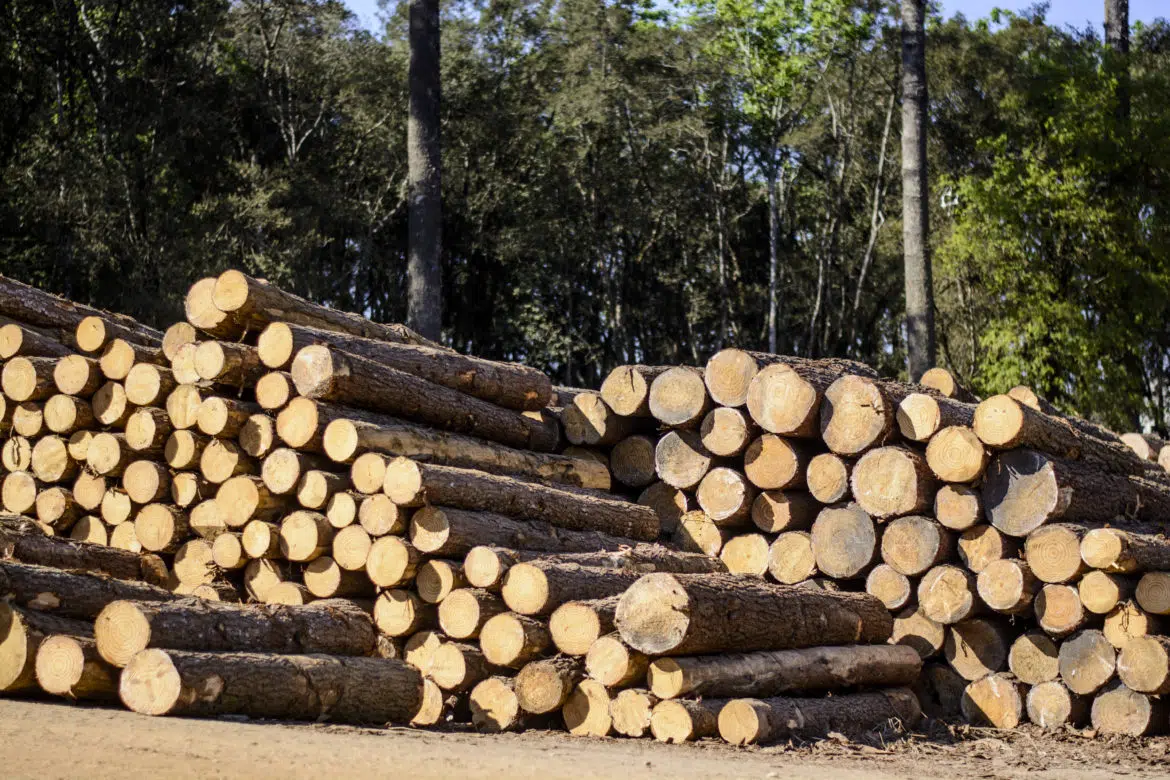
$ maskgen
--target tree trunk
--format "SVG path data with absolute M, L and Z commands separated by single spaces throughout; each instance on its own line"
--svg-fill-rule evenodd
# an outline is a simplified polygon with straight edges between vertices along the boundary
M 1019 636 L 1013 643 L 1009 651 L 1008 666 L 1011 672 L 1022 682 L 1028 685 L 1036 686 L 1059 679 L 1058 647 L 1054 640 L 1041 631 L 1034 629 Z
M 1113 677 L 1116 670 L 1117 652 L 1101 631 L 1091 629 L 1082 631 L 1061 642 L 1058 659 L 1061 679 L 1072 692 L 1081 695 L 1091 695 L 1103 686 Z
M 511 566 L 500 589 L 505 602 L 510 609 L 520 614 L 532 616 L 551 614 L 556 608 L 570 601 L 600 599 L 620 595 L 640 577 L 637 573 L 609 569 L 593 568 L 567 563 L 532 561 Z
M 620 601 L 615 621 L 625 643 L 645 653 L 657 655 L 686 655 L 718 652 L 787 649 L 837 643 L 870 643 L 887 641 L 892 631 L 892 618 L 880 602 L 867 594 L 798 589 L 730 575 L 716 574 L 685 575 L 660 573 L 645 575 L 626 591 Z M 792 619 L 793 614 L 817 615 L 817 621 L 808 622 Z M 757 617 L 750 621 L 739 619 L 745 611 Z M 728 604 L 736 604 L 736 610 L 728 611 Z
M 1111 49 L 1114 60 L 1112 64 L 1118 79 L 1116 89 L 1117 104 L 1116 115 L 1119 121 L 1123 123 L 1128 122 L 1130 114 L 1130 97 L 1128 65 L 1128 57 L 1130 46 L 1129 13 L 1129 0 L 1105 0 L 1105 17 L 1104 21 L 1105 41 L 1107 48 Z
M 610 694 L 604 685 L 594 679 L 585 679 L 580 682 L 570 695 L 563 706 L 561 713 L 566 728 L 570 734 L 576 736 L 607 737 L 612 730 L 613 722 L 610 711 L 612 705 Z
M 810 738 L 825 737 L 831 732 L 855 734 L 884 726 L 891 720 L 900 720 L 905 726 L 913 727 L 921 717 L 921 709 L 913 692 L 906 688 L 895 688 L 863 693 L 850 693 L 824 698 L 733 699 L 721 711 L 718 719 L 720 736 L 732 745 L 762 744 L 777 741 L 787 737 Z
M 410 59 L 409 68 L 408 171 L 409 254 L 408 261 L 408 324 L 428 339 L 439 340 L 442 319 L 441 252 L 440 55 L 440 16 L 438 0 L 411 0 L 409 7 L 409 31 Z
M 1170 570 L 1170 540 L 1160 535 L 1131 533 L 1112 528 L 1102 528 L 1088 531 L 1081 540 L 1080 551 L 1082 559 L 1091 567 L 1113 573 L 1129 573 Z
M 584 678 L 584 662 L 579 658 L 567 656 L 559 656 L 555 658 L 528 663 L 515 678 L 515 689 L 521 708 L 530 714 L 544 714 L 556 711 L 562 707 L 575 687 Z
M 0 516 L 0 558 L 11 558 L 23 563 L 62 569 L 86 571 L 124 580 L 140 580 L 163 587 L 167 580 L 166 566 L 157 556 L 132 554 L 112 548 L 79 543 L 57 536 L 49 537 L 35 524 L 19 516 Z
M 627 417 L 651 417 L 649 403 L 650 385 L 658 376 L 670 370 L 669 366 L 624 365 L 613 369 L 601 385 L 600 392 L 601 398 L 616 414 Z
M 36 610 L 68 618 L 92 620 L 111 602 L 128 599 L 143 601 L 169 601 L 176 598 L 171 592 L 142 582 L 114 579 L 92 574 L 75 573 L 37 565 L 0 561 L 0 592 L 11 594 L 15 603 Z
M 486 659 L 494 665 L 517 669 L 541 656 L 553 644 L 546 621 L 512 613 L 501 613 L 490 618 L 484 625 L 480 632 L 479 643 Z
M 677 744 L 718 735 L 718 712 L 727 704 L 726 700 L 689 700 L 683 699 L 662 701 L 656 705 L 652 714 L 650 727 L 655 739 L 661 742 Z
M 7 277 L 0 277 L 0 314 L 21 322 L 40 327 L 73 330 L 89 317 L 95 317 L 100 320 L 86 330 L 94 332 L 94 338 L 82 338 L 84 343 L 75 345 L 84 351 L 91 352 L 101 348 L 107 337 L 105 332 L 110 331 L 108 338 L 119 337 L 141 344 L 159 344 L 162 334 L 125 315 L 110 313 L 64 299 Z M 100 338 L 96 337 L 98 331 L 102 332 Z M 120 327 L 103 327 L 107 324 Z
M 973 681 L 1005 669 L 1010 649 L 1007 632 L 1002 624 L 995 621 L 976 618 L 947 627 L 943 651 L 947 661 L 954 670 L 966 680 Z
M 915 392 L 905 396 L 899 403 L 896 418 L 900 432 L 904 438 L 912 441 L 923 442 L 931 441 L 935 434 L 944 429 L 953 426 L 972 426 L 976 406 L 950 398 L 941 398 L 931 393 Z
M 903 229 L 908 371 L 911 380 L 916 381 L 935 364 L 934 306 L 932 274 L 929 244 L 929 182 L 927 164 L 928 99 L 926 64 L 925 0 L 901 0 L 902 30 L 902 145 Z

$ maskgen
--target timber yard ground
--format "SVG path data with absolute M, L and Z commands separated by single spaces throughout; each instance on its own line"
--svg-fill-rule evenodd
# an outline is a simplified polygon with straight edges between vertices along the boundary
M 1170 739 L 1091 738 L 1071 732 L 1048 735 L 1028 725 L 1011 732 L 931 724 L 929 735 L 877 737 L 866 743 L 830 739 L 809 745 L 738 749 L 713 741 L 675 747 L 648 740 L 575 738 L 558 731 L 489 736 L 461 731 L 429 731 L 404 728 L 376 729 L 326 725 L 146 717 L 116 708 L 98 708 L 43 701 L 0 699 L 0 778 L 115 780 L 130 778 L 411 778 L 583 780 L 594 778 L 673 780 L 680 778 L 753 778 L 784 780 L 885 780 L 889 778 L 1043 778 L 1077 780 L 1118 777 L 1135 778 L 1170 777 Z

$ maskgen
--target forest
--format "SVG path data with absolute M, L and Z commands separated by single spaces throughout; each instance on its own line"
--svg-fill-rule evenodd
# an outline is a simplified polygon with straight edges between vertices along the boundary
M 897 4 L 878 0 L 452 0 L 442 6 L 443 340 L 462 351 L 539 366 L 563 384 L 595 387 L 615 364 L 701 363 L 723 346 L 866 360 L 891 377 L 905 374 L 900 158 L 900 48 Z M 236 266 L 324 303 L 392 322 L 405 317 L 407 35 L 404 6 L 385 5 L 386 29 L 375 36 L 333 0 L 9 0 L 0 14 L 0 273 L 159 324 L 181 317 L 183 293 L 194 280 Z M 1104 47 L 1100 30 L 1050 26 L 1042 6 L 977 20 L 928 14 L 930 231 L 939 360 L 981 395 L 1027 383 L 1059 406 L 1117 428 L 1168 431 L 1170 400 L 1170 24 L 1134 25 L 1128 57 Z

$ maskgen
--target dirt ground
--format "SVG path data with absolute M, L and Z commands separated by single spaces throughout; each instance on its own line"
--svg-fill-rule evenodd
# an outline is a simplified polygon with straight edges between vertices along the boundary
M 357 778 L 376 777 L 574 780 L 593 778 L 670 778 L 746 778 L 808 780 L 885 780 L 889 778 L 1046 778 L 1072 780 L 1118 777 L 1170 777 L 1170 738 L 1148 739 L 1105 738 L 1067 732 L 1050 736 L 1030 727 L 1011 732 L 927 724 L 928 733 L 911 735 L 875 734 L 860 742 L 834 738 L 811 744 L 739 749 L 715 742 L 675 746 L 644 740 L 574 738 L 557 732 L 488 736 L 458 730 L 424 731 L 405 728 L 377 729 L 232 720 L 151 718 L 112 708 L 96 708 L 40 701 L 0 700 L 0 778 L 74 778 L 123 780 L 127 777 L 186 778 Z

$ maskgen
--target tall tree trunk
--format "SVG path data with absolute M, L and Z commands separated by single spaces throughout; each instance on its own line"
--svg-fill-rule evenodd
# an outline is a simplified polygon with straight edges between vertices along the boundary
M 769 289 L 768 334 L 769 352 L 775 354 L 777 350 L 778 304 L 778 242 L 779 220 L 779 200 L 777 196 L 777 182 L 779 170 L 774 149 L 771 164 L 768 169 L 767 187 L 769 226 Z
M 1129 28 L 1129 0 L 1105 0 L 1105 42 L 1107 47 L 1112 50 L 1118 72 L 1117 98 L 1118 102 L 1117 111 L 1118 119 L 1123 122 L 1128 120 L 1130 112 L 1130 100 L 1128 76 Z
M 440 339 L 442 308 L 440 255 L 441 251 L 440 65 L 440 29 L 438 0 L 411 0 L 409 7 L 409 38 L 410 50 L 409 73 L 408 168 L 409 246 L 408 267 L 408 324 L 425 337 L 436 341 Z
M 928 98 L 926 77 L 924 17 L 926 0 L 902 0 L 902 118 L 903 230 L 908 366 L 911 381 L 917 381 L 935 362 L 934 310 L 931 266 L 928 243 L 928 190 L 926 140 Z

